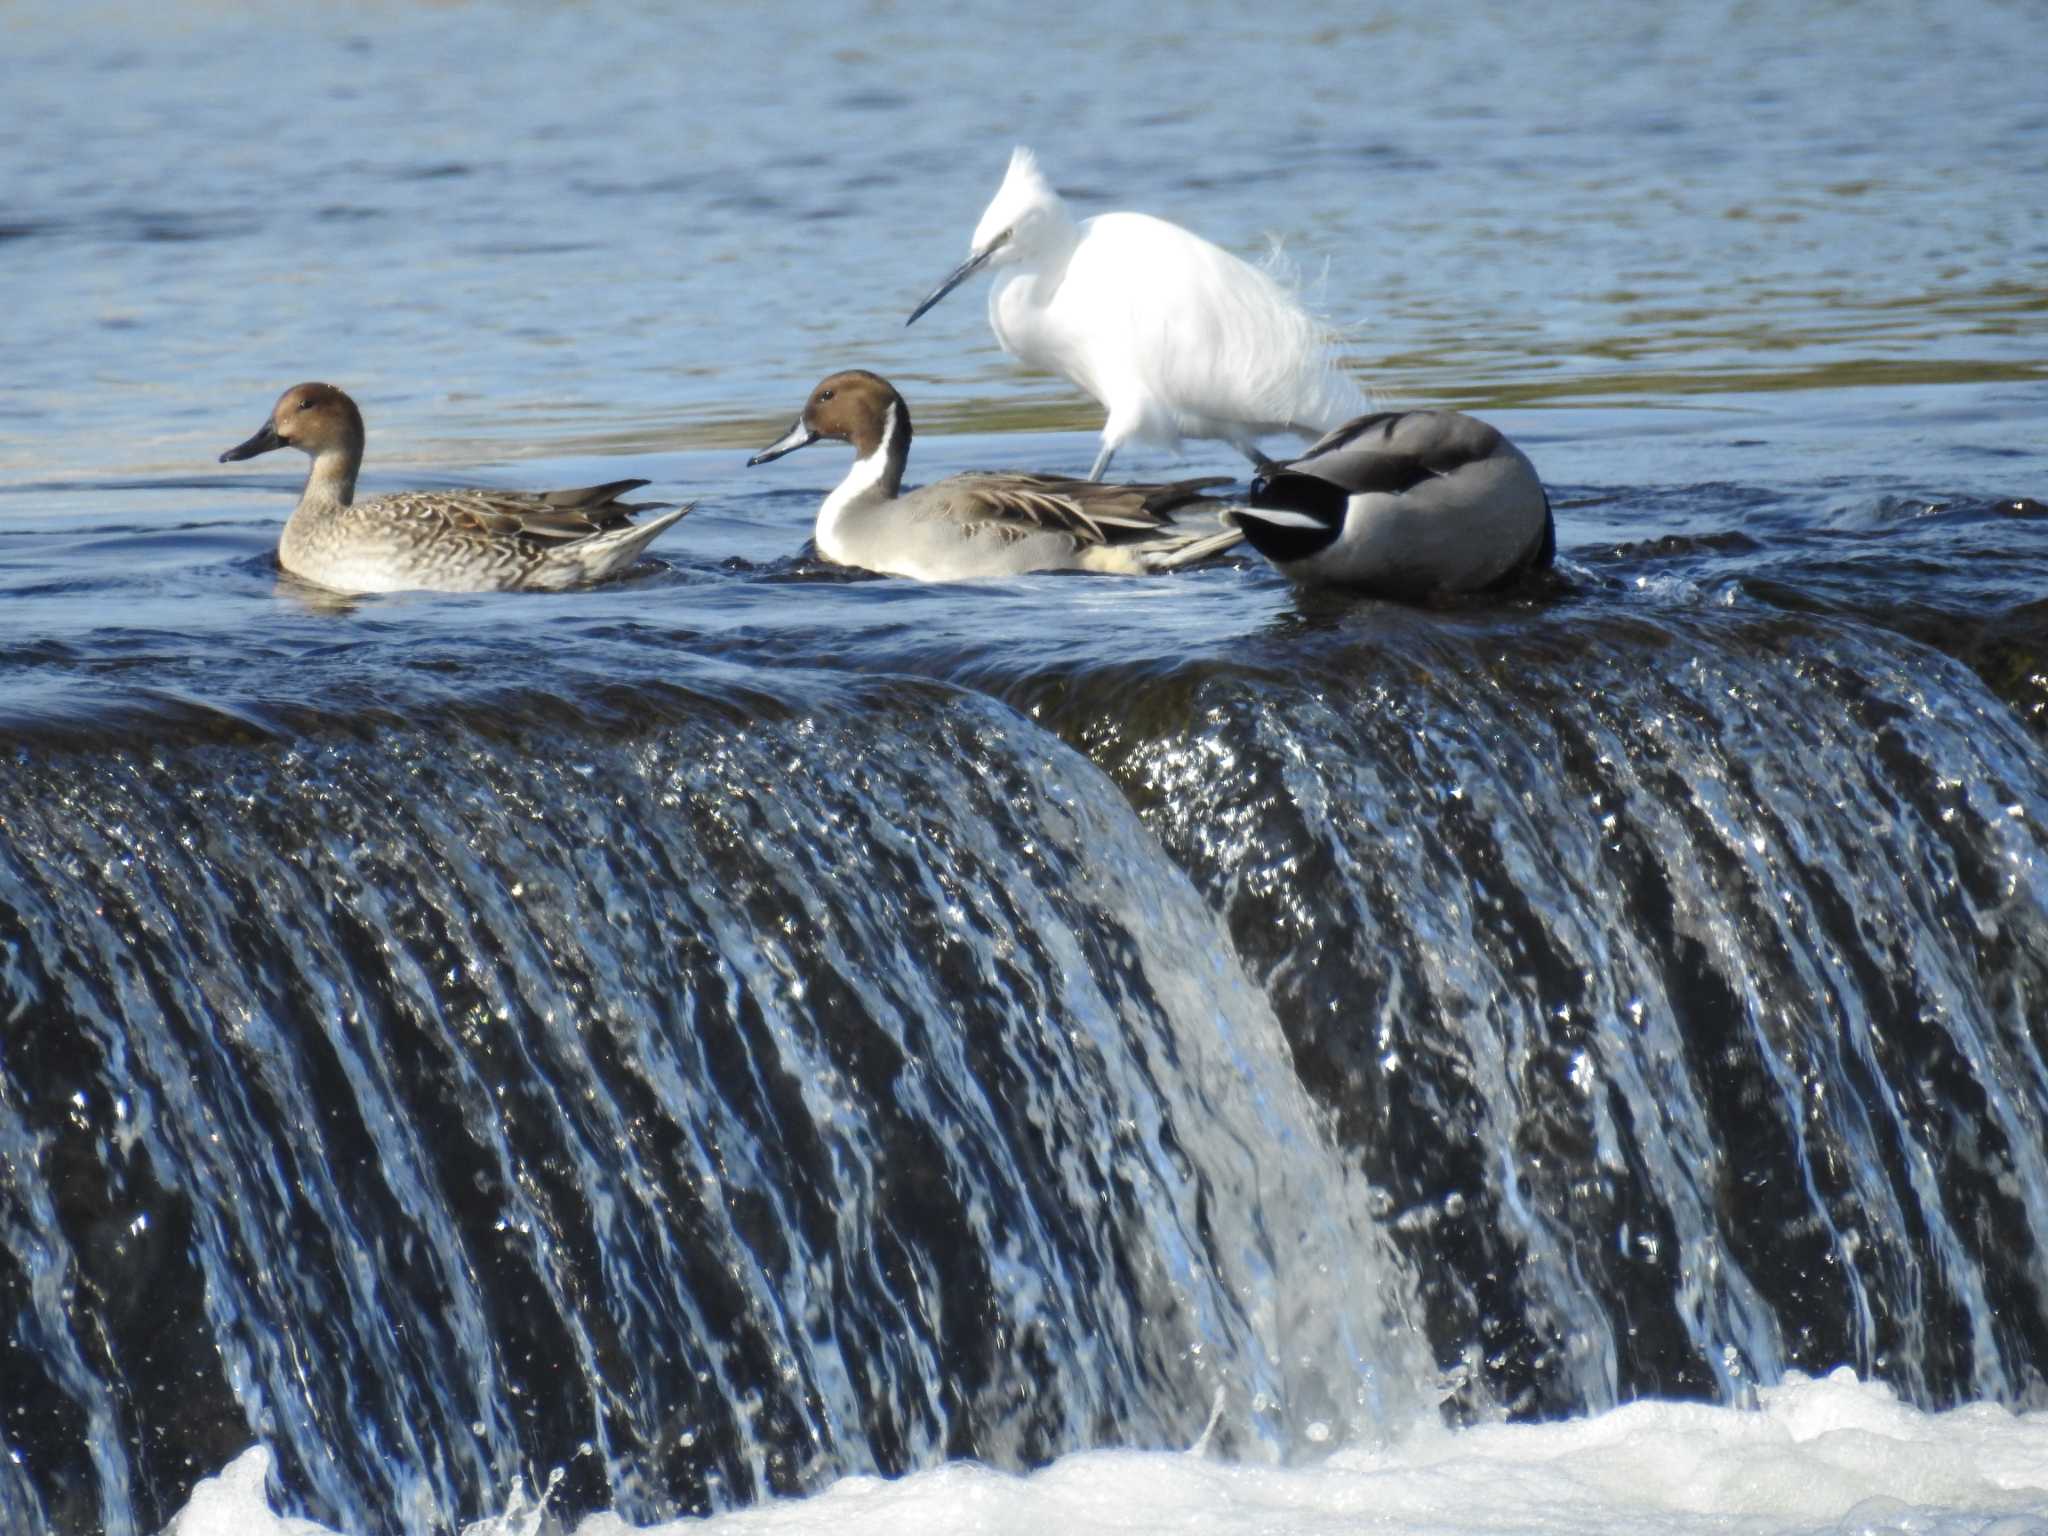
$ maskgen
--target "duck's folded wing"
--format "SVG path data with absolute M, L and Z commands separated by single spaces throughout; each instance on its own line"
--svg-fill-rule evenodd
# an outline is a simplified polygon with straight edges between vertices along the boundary
M 645 480 L 625 480 L 602 486 L 548 493 L 484 490 L 400 494 L 378 499 L 388 516 L 432 520 L 451 533 L 468 533 L 548 544 L 572 541 L 630 525 L 635 513 L 664 509 L 666 503 L 620 503 L 617 496 L 650 483 Z
M 1083 544 L 1102 544 L 1108 536 L 1100 516 L 1092 514 L 1062 481 L 1040 476 L 999 474 L 964 474 L 927 488 L 926 495 L 932 500 L 939 516 L 977 532 L 1011 539 L 1042 532 L 1064 533 Z
M 1047 475 L 978 473 L 957 476 L 930 489 L 946 492 L 946 515 L 966 525 L 1004 529 L 1014 536 L 1032 532 L 1063 531 L 1084 544 L 1105 544 L 1153 533 L 1167 526 L 1174 509 L 1202 499 L 1201 491 L 1231 483 L 1225 476 L 1162 484 L 1109 484 Z
M 1271 483 L 1295 472 L 1316 476 L 1352 494 L 1376 492 L 1398 495 L 1431 478 L 1444 476 L 1500 452 L 1503 439 L 1498 431 L 1486 423 L 1458 412 L 1424 410 L 1378 413 L 1356 419 L 1334 430 L 1289 464 L 1261 474 L 1259 479 Z
M 631 478 L 589 487 L 553 491 L 540 494 L 537 499 L 546 505 L 555 508 L 588 510 L 612 506 L 624 494 L 652 483 L 645 478 Z M 649 508 L 627 508 L 621 510 L 644 510 Z

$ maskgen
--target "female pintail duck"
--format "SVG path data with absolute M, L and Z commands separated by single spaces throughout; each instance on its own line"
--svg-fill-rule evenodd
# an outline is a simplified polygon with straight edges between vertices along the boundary
M 358 502 L 353 497 L 366 441 L 362 414 L 349 396 L 338 388 L 316 381 L 285 390 L 263 427 L 246 441 L 220 455 L 221 462 L 240 461 L 289 445 L 313 459 L 304 490 L 281 535 L 277 553 L 283 569 L 307 581 L 341 592 L 364 593 L 422 589 L 457 592 L 567 588 L 601 580 L 628 565 L 656 536 L 691 510 L 687 505 L 640 524 L 632 516 L 656 505 L 622 503 L 617 498 L 650 482 L 635 478 L 587 488 L 540 493 L 488 490 L 403 491 Z
M 1224 519 L 1243 529 L 1250 544 L 1289 577 L 1302 584 L 1351 586 L 1381 596 L 1409 599 L 1492 590 L 1555 559 L 1555 532 L 1549 501 L 1531 461 L 1495 428 L 1458 411 L 1422 410 L 1364 415 L 1334 430 L 1292 462 L 1270 465 L 1252 481 L 1248 504 L 1226 511 Z
M 913 432 L 907 406 L 894 386 L 871 372 L 854 370 L 832 374 L 817 385 L 790 431 L 747 462 L 757 466 L 827 437 L 852 444 L 857 456 L 851 471 L 820 507 L 814 538 L 821 557 L 837 563 L 929 581 L 987 578 L 1058 569 L 1134 575 L 1177 568 L 1221 553 L 1245 535 L 1220 523 L 1221 506 L 1198 493 L 1229 481 L 1221 477 L 1164 484 L 1111 484 L 1023 472 L 978 472 L 957 475 L 908 492 L 900 490 Z M 1206 514 L 1204 523 L 1190 526 L 1173 520 L 1188 509 Z

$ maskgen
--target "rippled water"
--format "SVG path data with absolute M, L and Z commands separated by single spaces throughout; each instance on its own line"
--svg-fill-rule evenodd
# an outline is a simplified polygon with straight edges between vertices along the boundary
M 9 85 L 0 483 L 0 1525 L 149 1532 L 253 1440 L 274 1448 L 281 1502 L 349 1532 L 444 1529 L 565 1466 L 564 1504 L 647 1520 L 970 1455 L 1016 1467 L 1096 1446 L 1212 1443 L 1234 1458 L 1297 1460 L 1427 1415 L 1576 1415 L 1649 1394 L 1743 1403 L 1752 1384 L 1848 1364 L 1917 1404 L 2042 1403 L 2047 1379 L 2048 647 L 2047 36 L 2027 4 L 1931 6 L 1132 11 L 867 9 L 15 7 L 0 14 Z M 1084 469 L 1095 408 L 999 357 L 969 291 L 905 331 L 901 317 L 956 260 L 1016 141 L 1030 142 L 1081 212 L 1140 206 L 1290 264 L 1383 397 L 1480 408 L 1529 448 L 1559 506 L 1559 579 L 1512 604 L 1420 611 L 1297 593 L 1254 562 L 1135 582 L 1045 577 L 948 589 L 848 576 L 802 553 L 838 448 L 744 470 L 826 370 L 859 364 L 898 380 L 920 424 L 913 480 L 978 465 Z M 308 602 L 272 560 L 299 466 L 214 464 L 288 383 L 340 382 L 369 416 L 367 485 L 579 483 L 637 473 L 700 506 L 628 581 L 565 596 Z M 1237 474 L 1213 445 L 1174 465 Z
M 738 460 L 781 428 L 823 371 L 868 365 L 900 381 L 922 428 L 913 477 L 982 464 L 1082 465 L 1097 413 L 1062 381 L 1022 375 L 990 345 L 976 294 L 960 294 L 908 331 L 901 316 L 957 256 L 1014 140 L 1031 141 L 1081 212 L 1134 205 L 1179 218 L 1252 255 L 1277 240 L 1317 304 L 1350 332 L 1349 356 L 1385 399 L 1482 405 L 1526 442 L 1559 494 L 1567 559 L 1628 584 L 1709 592 L 1733 582 L 1775 604 L 1841 606 L 1994 655 L 1999 686 L 2030 687 L 2000 621 L 2032 600 L 2033 528 L 2008 503 L 2039 494 L 2048 192 L 2048 109 L 2011 84 L 2047 51 L 2026 5 L 1749 7 L 1651 17 L 1625 9 L 1497 7 L 1462 16 L 1203 11 L 1175 29 L 1082 6 L 1041 10 L 1021 33 L 1002 13 L 790 11 L 765 29 L 719 12 L 601 9 L 14 8 L 4 20 L 19 140 L 3 239 L 11 365 L 0 389 L 0 520 L 15 625 L 108 664 L 157 631 L 217 660 L 293 631 L 260 579 L 297 465 L 215 466 L 286 383 L 314 375 L 344 383 L 367 407 L 371 489 L 415 481 L 545 482 L 640 472 L 705 505 L 663 551 L 693 590 L 614 594 L 634 617 L 733 612 L 772 629 L 790 605 L 772 578 L 797 549 L 834 449 L 745 474 Z M 1249 633 L 1292 601 L 1260 573 L 1188 623 L 1189 638 Z M 499 623 L 495 608 L 430 603 L 401 621 L 409 644 Z M 818 648 L 835 661 L 871 649 L 844 612 Z M 939 606 L 983 636 L 989 602 L 979 592 Z M 997 631 L 1028 658 L 1050 626 Z M 1186 467 L 1237 472 L 1212 445 Z M 520 629 L 573 619 L 515 609 Z M 851 606 L 886 613 L 894 588 Z

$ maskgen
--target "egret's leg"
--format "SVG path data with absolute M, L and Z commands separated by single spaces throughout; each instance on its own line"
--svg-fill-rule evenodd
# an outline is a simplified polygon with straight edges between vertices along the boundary
M 1101 449 L 1088 476 L 1089 481 L 1100 482 L 1116 451 L 1117 443 L 1105 436 Z
M 1258 472 L 1263 473 L 1280 467 L 1280 462 L 1265 455 L 1253 438 L 1233 438 L 1232 443 L 1252 464 Z

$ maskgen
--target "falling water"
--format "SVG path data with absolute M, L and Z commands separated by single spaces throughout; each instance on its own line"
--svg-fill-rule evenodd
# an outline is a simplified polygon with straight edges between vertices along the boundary
M 1378 612 L 1354 624 L 1367 633 L 1300 671 L 1193 685 L 1171 730 L 1073 718 L 1070 726 L 1145 808 L 1147 822 L 1227 918 L 1239 955 L 1275 1001 L 1303 1076 L 1393 1204 L 1393 1237 L 1419 1268 L 1433 1338 L 1463 1344 L 1501 1400 L 1520 1410 L 1598 1407 L 1656 1392 L 1739 1399 L 1750 1382 L 1846 1363 L 1923 1401 L 2042 1401 L 2048 1352 L 2043 1022 L 2048 1016 L 2048 809 L 2040 745 L 1959 665 L 1912 645 L 1819 621 L 1709 612 L 1595 617 L 1566 607 L 1544 624 Z
M 1738 1402 L 1788 1369 L 1850 1365 L 1923 1404 L 2044 1398 L 2042 1062 L 2044 773 L 2040 748 L 1967 670 L 1912 643 L 1821 620 L 1691 609 L 1602 617 L 1566 603 L 1529 613 L 1308 612 L 1234 661 L 946 682 L 706 668 L 706 683 L 503 697 L 438 718 L 180 726 L 143 750 L 76 732 L 15 749 L 0 775 L 7 1018 L 0 1130 L 10 1402 L 0 1513 L 66 1530 L 148 1531 L 251 1438 L 271 1443 L 294 1502 L 348 1531 L 425 1530 L 563 1467 L 562 1503 L 651 1519 L 964 1456 L 1020 1467 L 1087 1445 L 1181 1446 L 1211 1431 L 1234 1456 L 1293 1458 L 1400 1426 L 1440 1401 L 1455 1416 L 1596 1409 L 1649 1393 Z
M 960 1454 L 1018 1465 L 1103 1438 L 1187 1445 L 1208 1423 L 1237 1454 L 1279 1455 L 1377 1423 L 1427 1377 L 1368 1200 L 1290 1072 L 1274 1018 L 1199 899 L 1100 775 L 1052 738 L 978 696 L 922 683 L 856 691 L 828 684 L 802 705 L 643 694 L 594 714 L 543 700 L 432 730 L 335 730 L 318 739 L 17 753 L 6 769 L 0 894 L 9 945 L 5 1145 L 6 1301 L 30 1321 L 12 1362 L 20 1400 L 67 1406 L 7 1425 L 21 1462 L 8 1505 L 74 1529 L 149 1530 L 204 1467 L 255 1434 L 278 1447 L 286 1482 L 355 1531 L 457 1516 L 521 1477 L 568 1465 L 575 1495 L 649 1516 L 801 1490 L 848 1468 L 893 1471 Z

